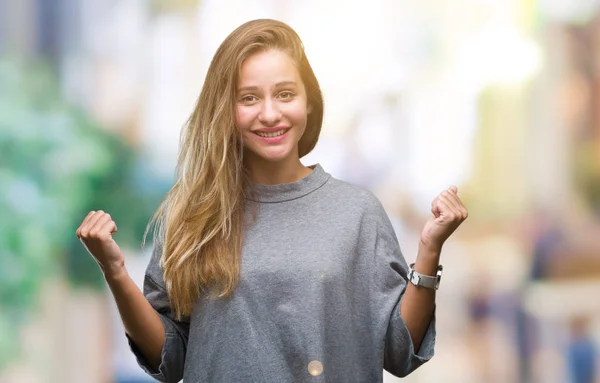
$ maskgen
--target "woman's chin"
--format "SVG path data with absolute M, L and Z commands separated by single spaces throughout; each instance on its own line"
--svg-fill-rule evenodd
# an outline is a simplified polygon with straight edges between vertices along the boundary
M 294 157 L 298 157 L 291 148 L 270 148 L 264 149 L 253 153 L 252 157 L 262 162 L 282 163 L 289 160 Z

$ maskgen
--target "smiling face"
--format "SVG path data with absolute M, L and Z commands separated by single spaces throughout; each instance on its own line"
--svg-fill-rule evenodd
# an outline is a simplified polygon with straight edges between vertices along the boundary
M 243 135 L 246 163 L 251 167 L 255 164 L 275 163 L 290 164 L 299 162 L 298 143 L 306 128 L 309 110 L 306 92 L 302 79 L 293 61 L 289 55 L 279 50 L 273 49 L 255 53 L 242 63 L 240 77 L 237 86 L 235 107 L 236 111 L 236 125 Z

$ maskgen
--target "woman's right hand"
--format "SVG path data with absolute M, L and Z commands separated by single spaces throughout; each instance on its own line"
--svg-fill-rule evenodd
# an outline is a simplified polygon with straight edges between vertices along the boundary
M 87 250 L 97 262 L 106 276 L 114 276 L 125 271 L 124 257 L 119 247 L 112 237 L 117 231 L 117 226 L 109 214 L 101 211 L 91 211 L 86 217 L 75 233 Z

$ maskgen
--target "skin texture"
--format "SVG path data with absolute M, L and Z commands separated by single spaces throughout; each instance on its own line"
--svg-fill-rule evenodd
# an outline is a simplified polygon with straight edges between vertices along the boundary
M 117 227 L 110 215 L 101 210 L 90 212 L 76 231 L 77 236 L 88 251 L 98 263 L 113 295 L 126 331 L 155 369 L 160 363 L 160 357 L 165 338 L 165 329 L 158 315 L 140 290 L 130 277 L 125 267 L 124 255 L 112 237 L 117 231 Z
M 298 151 L 298 143 L 305 130 L 310 107 L 307 103 L 306 91 L 300 75 L 292 59 L 284 52 L 277 50 L 269 50 L 262 52 L 258 52 L 248 58 L 242 65 L 241 74 L 237 89 L 236 102 L 236 125 L 242 133 L 245 150 L 245 165 L 249 169 L 253 182 L 263 184 L 275 184 L 292 182 L 310 173 L 310 169 L 304 167 L 300 161 Z M 261 138 L 257 133 L 283 129 L 287 132 L 275 142 L 275 140 Z
M 451 186 L 436 197 L 432 203 L 431 215 L 426 222 L 421 234 L 418 252 L 414 268 L 418 272 L 425 275 L 435 276 L 440 262 L 441 251 L 443 244 L 468 216 L 468 212 L 458 196 L 458 190 L 455 186 Z M 403 298 L 400 309 L 400 313 L 411 335 L 415 350 L 419 350 L 422 341 L 433 315 L 435 304 L 435 290 L 415 286 L 409 283 Z

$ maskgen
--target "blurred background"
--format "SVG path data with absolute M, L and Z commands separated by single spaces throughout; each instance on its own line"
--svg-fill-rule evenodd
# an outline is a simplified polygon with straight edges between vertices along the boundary
M 445 274 L 438 295 L 438 329 L 436 357 L 403 381 L 410 382 L 598 382 L 600 319 L 600 1 L 596 0 L 244 0 L 0 0 L 0 383 L 74 382 L 122 383 L 149 382 L 129 352 L 115 308 L 96 264 L 87 254 L 73 233 L 90 209 L 108 211 L 120 227 L 116 239 L 127 254 L 127 264 L 135 280 L 141 284 L 151 244 L 141 247 L 143 229 L 173 180 L 180 128 L 191 112 L 212 55 L 228 33 L 247 20 L 266 17 L 284 20 L 299 32 L 323 90 L 326 106 L 323 132 L 316 150 L 304 159 L 306 166 L 318 162 L 334 176 L 369 188 L 381 198 L 394 224 L 407 261 L 415 259 L 419 233 L 434 197 L 451 184 L 457 185 L 471 216 L 446 245 L 443 256 Z M 400 381 L 386 373 L 385 383 Z

